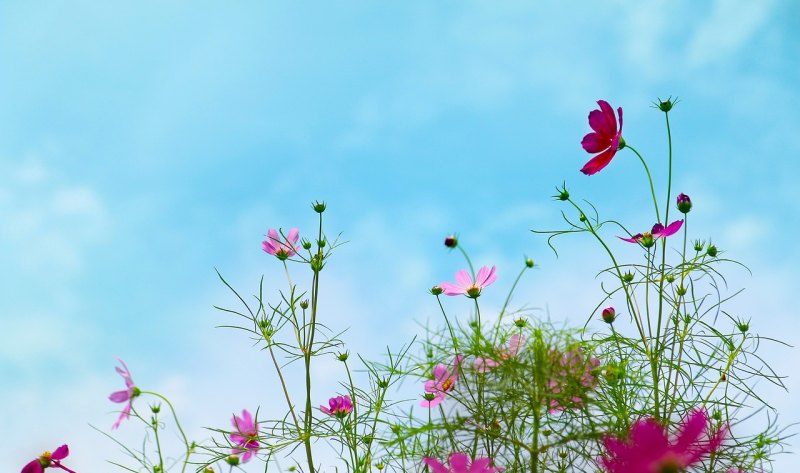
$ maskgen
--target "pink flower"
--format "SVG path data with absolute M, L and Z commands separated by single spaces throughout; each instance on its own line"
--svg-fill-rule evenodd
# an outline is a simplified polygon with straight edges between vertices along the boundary
M 275 256 L 280 260 L 284 260 L 296 254 L 299 249 L 296 245 L 299 238 L 299 232 L 297 228 L 291 228 L 289 232 L 284 238 L 276 229 L 270 228 L 267 235 L 267 239 L 262 242 L 262 249 L 269 254 Z
M 474 282 L 468 272 L 464 270 L 459 270 L 455 275 L 456 283 L 443 282 L 438 285 L 443 289 L 444 294 L 451 296 L 463 294 L 471 298 L 476 298 L 481 294 L 481 290 L 491 284 L 496 280 L 496 270 L 494 266 L 490 269 L 486 266 L 482 266 L 479 270 Z
M 582 405 L 587 392 L 597 387 L 599 382 L 595 373 L 600 364 L 600 360 L 595 357 L 586 358 L 582 348 L 572 348 L 565 352 L 557 350 L 551 350 L 550 355 L 552 360 L 553 372 L 546 386 L 551 398 L 549 402 L 549 408 L 548 412 L 553 413 L 559 412 L 565 409 L 576 408 Z
M 353 410 L 353 406 L 351 398 L 346 395 L 344 396 L 338 396 L 329 399 L 329 407 L 320 406 L 320 410 L 324 413 L 336 417 L 343 418 Z
M 116 359 L 121 363 L 122 367 L 114 367 L 118 374 L 123 377 L 127 389 L 114 392 L 109 395 L 109 400 L 116 403 L 127 403 L 123 408 L 116 422 L 112 425 L 112 429 L 117 429 L 123 420 L 129 418 L 132 405 L 132 399 L 138 396 L 141 392 L 138 387 L 135 386 L 128 368 L 124 361 L 119 358 Z
M 258 427 L 249 411 L 245 409 L 242 412 L 242 417 L 234 415 L 231 422 L 236 430 L 230 433 L 230 440 L 238 446 L 232 449 L 232 453 L 235 455 L 242 453 L 241 462 L 244 463 L 248 462 L 260 448 L 258 441 Z
M 683 219 L 677 220 L 671 223 L 666 227 L 659 223 L 655 224 L 652 228 L 651 232 L 639 233 L 629 238 L 619 237 L 621 240 L 632 243 L 640 243 L 646 247 L 651 247 L 654 243 L 654 241 L 660 238 L 664 238 L 672 235 L 679 231 L 683 224 Z
M 61 461 L 69 455 L 69 447 L 65 444 L 57 448 L 54 452 L 45 451 L 40 457 L 33 460 L 24 466 L 20 473 L 42 473 L 44 469 L 50 467 L 59 468 L 70 473 L 75 473 L 74 471 L 61 464 Z
M 426 381 L 424 386 L 425 392 L 435 396 L 431 399 L 423 399 L 420 406 L 431 408 L 436 406 L 442 402 L 446 396 L 446 394 L 454 389 L 456 381 L 459 375 L 460 365 L 463 359 L 463 355 L 457 355 L 454 359 L 452 370 L 443 364 L 437 364 L 433 369 L 433 373 L 434 379 Z
M 618 150 L 620 145 L 623 120 L 623 113 L 621 107 L 617 109 L 619 120 L 619 128 L 617 128 L 617 121 L 612 108 L 605 100 L 598 100 L 600 109 L 591 111 L 588 118 L 590 126 L 594 131 L 586 134 L 581 143 L 584 149 L 590 153 L 599 153 L 586 163 L 580 171 L 587 175 L 592 175 L 598 172 L 608 165 Z
M 496 347 L 500 361 L 504 361 L 516 356 L 518 353 L 525 339 L 524 335 L 514 334 L 509 339 L 508 347 Z M 481 373 L 485 373 L 499 366 L 500 362 L 487 357 L 476 357 L 473 364 L 475 370 Z
M 450 454 L 448 460 L 449 468 L 433 458 L 424 456 L 423 461 L 431 469 L 433 473 L 492 473 L 504 471 L 504 468 L 491 466 L 492 462 L 491 458 L 477 458 L 471 462 L 467 454 L 458 452 Z
M 609 473 L 658 473 L 668 471 L 685 471 L 719 448 L 728 429 L 723 428 L 712 434 L 709 430 L 709 419 L 704 409 L 697 409 L 688 415 L 682 422 L 678 434 L 674 440 L 670 440 L 664 427 L 652 418 L 637 421 L 631 428 L 627 441 L 612 437 L 605 438 L 604 442 L 608 455 L 601 458 L 600 462 Z

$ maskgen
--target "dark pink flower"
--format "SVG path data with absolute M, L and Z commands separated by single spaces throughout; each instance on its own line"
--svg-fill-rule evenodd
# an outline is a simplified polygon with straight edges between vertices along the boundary
M 490 270 L 487 266 L 483 266 L 479 270 L 477 275 L 474 281 L 466 270 L 459 270 L 455 275 L 456 283 L 443 282 L 438 285 L 443 289 L 444 294 L 451 296 L 463 294 L 471 298 L 477 298 L 481 293 L 482 289 L 493 283 L 496 279 L 496 268 L 493 266 Z
M 525 339 L 524 335 L 514 334 L 509 339 L 508 347 L 498 347 L 496 348 L 498 355 L 499 361 L 486 357 L 476 357 L 473 364 L 475 370 L 481 373 L 485 373 L 499 366 L 500 362 L 507 360 L 517 355 Z
M 637 421 L 631 428 L 627 440 L 611 437 L 604 438 L 604 444 L 608 453 L 599 460 L 608 473 L 653 473 L 685 471 L 719 448 L 727 432 L 727 428 L 721 428 L 715 433 L 711 434 L 707 412 L 702 409 L 697 409 L 689 414 L 682 422 L 676 437 L 671 441 L 665 428 L 654 419 L 650 418 Z
M 299 238 L 299 232 L 297 228 L 292 228 L 284 238 L 277 230 L 270 228 L 267 235 L 267 239 L 262 242 L 262 249 L 269 254 L 275 256 L 279 259 L 284 260 L 296 254 L 299 249 L 296 245 Z
M 258 425 L 254 420 L 249 411 L 244 409 L 241 417 L 234 415 L 231 422 L 235 430 L 230 433 L 230 440 L 237 446 L 231 450 L 234 455 L 243 454 L 241 458 L 242 463 L 248 462 L 260 448 L 258 440 Z
M 114 392 L 109 395 L 109 400 L 116 403 L 126 403 L 121 412 L 116 422 L 112 425 L 112 429 L 117 429 L 123 420 L 129 418 L 132 405 L 132 399 L 136 397 L 140 394 L 139 388 L 135 386 L 128 368 L 124 361 L 119 358 L 116 359 L 121 363 L 122 367 L 115 367 L 115 369 L 120 376 L 124 379 L 127 389 Z
M 446 394 L 454 389 L 456 381 L 459 375 L 460 365 L 463 359 L 463 355 L 457 355 L 454 359 L 452 368 L 450 370 L 445 364 L 437 364 L 433 369 L 433 375 L 434 379 L 426 381 L 424 386 L 425 392 L 435 395 L 432 399 L 423 399 L 420 406 L 432 408 L 436 406 L 442 402 L 446 396 Z
M 444 465 L 434 458 L 428 457 L 423 457 L 423 462 L 429 467 L 433 473 L 492 473 L 505 471 L 503 467 L 492 467 L 492 458 L 478 458 L 470 462 L 469 455 L 458 452 L 449 454 L 448 463 L 449 467 Z
M 613 323 L 616 317 L 616 313 L 614 307 L 610 306 L 604 309 L 603 309 L 601 314 L 602 318 L 603 321 L 609 324 Z
M 593 175 L 606 167 L 615 155 L 620 145 L 623 121 L 623 113 L 621 107 L 617 109 L 619 117 L 619 129 L 617 125 L 617 121 L 612 107 L 605 100 L 598 100 L 599 109 L 591 111 L 588 118 L 590 126 L 594 131 L 586 134 L 581 143 L 584 149 L 590 153 L 599 153 L 586 163 L 580 171 L 587 175 Z
M 651 232 L 639 233 L 629 238 L 619 237 L 621 240 L 632 243 L 640 243 L 647 247 L 653 246 L 654 241 L 660 238 L 664 238 L 672 235 L 679 231 L 683 224 L 683 219 L 677 220 L 671 223 L 665 228 L 661 223 L 656 223 L 652 228 Z
M 353 406 L 351 398 L 346 395 L 344 396 L 338 396 L 329 399 L 329 407 L 320 406 L 320 410 L 324 413 L 336 417 L 343 418 L 353 410 Z
M 74 471 L 61 464 L 61 460 L 65 459 L 69 454 L 69 450 L 68 445 L 64 444 L 51 453 L 48 451 L 44 452 L 39 458 L 33 460 L 24 466 L 20 473 L 43 473 L 44 469 L 50 467 L 62 469 L 70 473 L 75 473 Z

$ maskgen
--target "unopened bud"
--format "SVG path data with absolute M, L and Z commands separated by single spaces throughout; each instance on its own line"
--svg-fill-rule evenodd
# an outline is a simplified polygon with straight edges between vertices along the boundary
M 747 322 L 741 321 L 737 323 L 737 327 L 741 333 L 746 334 L 749 330 L 749 323 Z
M 346 352 L 342 352 L 337 355 L 338 360 L 344 362 L 348 360 L 349 356 L 349 352 L 345 351 Z
M 161 405 L 159 404 L 154 404 L 150 406 L 151 410 L 152 413 L 157 414 L 160 412 Z
M 309 300 L 307 299 L 303 299 L 305 300 L 300 301 L 300 305 L 301 309 L 308 309 L 309 305 Z
M 526 258 L 525 263 L 526 267 L 528 268 L 532 268 L 534 267 L 534 263 L 533 259 L 529 258 Z
M 237 466 L 240 462 L 238 455 L 232 454 L 225 458 L 226 463 L 227 463 L 232 466 Z
M 326 209 L 326 205 L 324 201 L 322 202 L 317 201 L 312 204 L 312 206 L 313 210 L 318 213 L 323 213 Z
M 685 214 L 689 212 L 692 208 L 692 204 L 691 200 L 688 195 L 682 193 L 677 196 L 676 202 L 677 208 L 680 212 Z
M 613 323 L 616 317 L 616 313 L 614 308 L 610 306 L 604 309 L 603 308 L 601 315 L 604 322 L 609 324 Z
M 716 257 L 718 253 L 718 248 L 714 245 L 709 245 L 706 251 L 706 254 L 710 257 Z
M 456 248 L 458 245 L 458 239 L 456 235 L 452 234 L 453 235 L 448 235 L 444 240 L 444 245 L 449 248 Z
M 703 249 L 705 244 L 704 241 L 700 240 L 695 240 L 694 245 L 694 250 L 697 252 L 701 252 Z
M 312 245 L 312 244 L 309 240 L 305 239 L 304 238 L 301 242 L 302 247 L 306 250 L 310 250 Z
M 519 328 L 524 328 L 527 324 L 528 323 L 526 319 L 522 318 L 521 318 L 514 320 L 515 326 L 517 326 Z
M 671 99 L 671 97 L 668 98 L 663 100 L 659 99 L 657 106 L 661 111 L 666 113 L 670 111 L 673 107 L 676 102 Z
M 431 294 L 437 296 L 442 294 L 444 289 L 437 285 L 431 288 L 430 291 Z
M 624 273 L 622 277 L 622 279 L 624 282 L 628 283 L 632 282 L 634 278 L 634 274 L 632 272 L 628 271 L 629 272 Z
M 687 288 L 685 287 L 681 284 L 676 289 L 676 293 L 680 296 L 684 296 L 687 292 Z
M 667 274 L 665 278 L 668 283 L 673 283 L 675 279 L 675 276 L 672 274 Z

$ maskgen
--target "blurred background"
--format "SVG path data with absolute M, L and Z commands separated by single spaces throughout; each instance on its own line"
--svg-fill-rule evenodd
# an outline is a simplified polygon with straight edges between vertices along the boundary
M 236 305 L 215 275 L 215 267 L 246 295 L 255 292 L 261 274 L 272 297 L 285 285 L 278 262 L 261 251 L 260 243 L 269 227 L 298 227 L 305 236 L 316 229 L 312 200 L 327 201 L 326 228 L 346 240 L 322 275 L 322 320 L 343 330 L 350 349 L 374 360 L 412 339 L 426 323 L 441 324 L 438 308 L 426 290 L 464 266 L 460 256 L 443 248 L 442 237 L 456 231 L 477 265 L 497 265 L 499 278 L 484 302 L 495 309 L 528 255 L 538 263 L 521 284 L 512 304 L 539 308 L 542 315 L 581 326 L 590 316 L 601 294 L 595 273 L 607 265 L 602 253 L 586 237 L 563 238 L 558 258 L 531 229 L 561 228 L 560 206 L 549 197 L 564 180 L 574 197 L 591 199 L 602 215 L 643 231 L 654 223 L 642 167 L 627 151 L 592 178 L 577 172 L 590 157 L 579 146 L 598 98 L 625 109 L 624 138 L 647 157 L 662 195 L 666 174 L 666 137 L 663 114 L 650 106 L 659 96 L 681 98 L 670 116 L 675 147 L 674 195 L 685 191 L 694 201 L 690 231 L 695 238 L 711 238 L 726 256 L 746 263 L 753 273 L 729 266 L 730 292 L 746 288 L 729 306 L 731 314 L 751 320 L 752 330 L 797 345 L 800 334 L 795 298 L 798 286 L 800 194 L 795 175 L 800 151 L 800 4 L 792 1 L 681 1 L 569 3 L 550 1 L 337 2 L 333 3 L 279 2 L 5 2 L 0 5 L 0 421 L 0 470 L 13 472 L 45 450 L 68 442 L 73 452 L 67 465 L 83 473 L 110 471 L 105 460 L 122 458 L 118 448 L 88 425 L 108 431 L 117 414 L 106 396 L 123 385 L 113 369 L 116 355 L 126 360 L 138 385 L 170 396 L 194 439 L 208 437 L 204 427 L 227 428 L 231 414 L 244 408 L 277 414 L 283 405 L 269 363 L 241 334 L 213 327 L 232 321 L 211 305 Z M 762 353 L 796 396 L 800 390 L 796 349 L 764 344 Z M 786 425 L 800 420 L 800 407 L 782 390 L 764 384 L 762 392 Z M 318 362 L 318 405 L 336 393 L 342 369 L 334 359 Z M 139 439 L 141 430 L 131 422 L 120 427 L 120 439 Z M 788 455 L 777 458 L 775 471 L 785 471 L 799 461 Z M 453 313 L 468 318 L 468 306 L 452 300 Z M 296 283 L 307 286 L 308 278 L 298 273 Z

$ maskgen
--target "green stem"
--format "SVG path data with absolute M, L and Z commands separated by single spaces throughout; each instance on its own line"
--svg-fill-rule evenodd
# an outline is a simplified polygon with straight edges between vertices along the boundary
M 653 182 L 652 177 L 646 162 L 640 153 L 634 148 L 626 144 L 626 147 L 630 149 L 635 153 L 642 163 L 646 172 L 648 179 L 655 209 L 658 222 L 661 222 L 659 210 Z
M 188 462 L 189 457 L 192 452 L 192 448 L 189 443 L 184 431 L 181 426 L 179 421 L 175 410 L 171 402 L 167 398 L 160 394 L 153 392 L 145 391 L 141 391 L 141 394 L 146 394 L 154 396 L 159 398 L 165 402 L 168 406 L 173 416 L 173 418 L 180 433 L 186 448 L 186 455 L 181 471 L 182 473 L 185 472 Z
M 457 247 L 467 261 L 473 281 L 475 280 L 475 273 L 473 265 L 468 255 L 459 243 Z
M 516 278 L 506 298 L 499 315 L 497 325 L 499 329 L 499 327 L 505 314 L 508 305 L 517 285 L 521 279 L 522 276 L 528 268 L 527 263 L 520 272 Z M 498 332 L 496 329 L 495 332 L 492 343 L 493 345 L 497 343 L 497 338 Z

